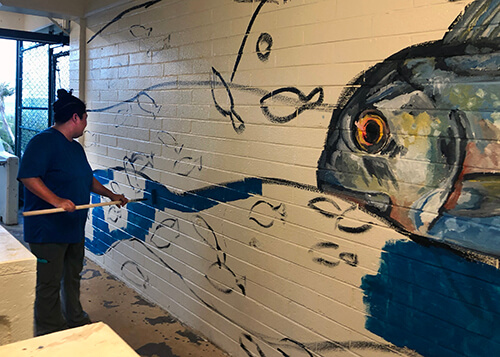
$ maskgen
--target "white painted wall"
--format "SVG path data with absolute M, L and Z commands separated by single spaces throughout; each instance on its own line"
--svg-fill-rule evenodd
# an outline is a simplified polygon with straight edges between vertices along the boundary
M 494 306 L 500 278 L 496 267 L 467 260 L 445 248 L 411 240 L 381 218 L 358 208 L 354 201 L 319 190 L 316 183 L 318 160 L 323 150 L 332 114 L 342 92 L 360 73 L 406 47 L 443 38 L 451 23 L 470 1 L 424 0 L 375 1 L 371 0 L 281 0 L 264 2 L 225 0 L 162 0 L 147 7 L 124 5 L 86 18 L 85 98 L 90 110 L 84 145 L 97 177 L 111 188 L 132 198 L 147 196 L 148 202 L 131 204 L 125 209 L 95 209 L 89 217 L 87 232 L 90 257 L 234 356 L 343 356 L 414 355 L 415 351 L 427 356 L 486 355 L 496 352 L 495 322 L 499 312 Z M 396 162 L 410 180 L 420 172 L 419 165 L 435 161 L 422 150 L 420 160 Z M 80 43 L 72 36 L 74 74 L 82 70 Z M 353 180 L 361 178 L 363 161 L 359 155 L 360 167 Z M 432 116 L 439 110 L 417 107 Z M 406 195 L 401 182 L 399 195 Z M 494 145 L 498 136 L 488 138 Z

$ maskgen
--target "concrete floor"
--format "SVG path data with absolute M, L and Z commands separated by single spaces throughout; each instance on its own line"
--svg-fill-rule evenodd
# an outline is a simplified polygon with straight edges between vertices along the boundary
M 101 321 L 107 324 L 141 356 L 154 357 L 219 357 L 228 356 L 215 346 L 200 336 L 194 331 L 181 324 L 166 311 L 142 298 L 139 294 L 106 272 L 99 266 L 87 259 L 82 273 L 81 294 L 81 302 L 93 322 Z M 22 216 L 20 216 L 20 224 L 8 226 L 1 224 L 6 229 L 26 246 L 22 233 Z

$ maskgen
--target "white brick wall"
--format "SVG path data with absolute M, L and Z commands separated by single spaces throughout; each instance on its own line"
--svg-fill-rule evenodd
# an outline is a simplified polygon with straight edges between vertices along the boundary
M 86 101 L 91 111 L 84 146 L 98 178 L 111 188 L 130 197 L 149 197 L 147 202 L 130 204 L 116 221 L 109 211 L 95 208 L 88 220 L 87 235 L 90 256 L 124 281 L 235 356 L 353 356 L 397 355 L 456 356 L 496 355 L 500 347 L 495 322 L 500 311 L 488 303 L 496 299 L 500 286 L 496 259 L 476 256 L 466 248 L 465 255 L 491 263 L 470 262 L 447 247 L 435 246 L 425 233 L 420 237 L 400 233 L 413 233 L 402 217 L 390 216 L 390 222 L 359 208 L 348 190 L 343 198 L 319 190 L 316 180 L 318 161 L 325 144 L 332 113 L 342 92 L 359 74 L 408 46 L 441 39 L 468 1 L 424 0 L 286 0 L 268 1 L 257 14 L 261 2 L 228 0 L 163 0 L 152 6 L 131 11 L 109 26 L 87 45 Z M 401 158 L 402 180 L 387 188 L 391 195 L 405 195 L 405 183 L 424 171 L 436 157 L 420 151 L 407 153 L 422 160 L 417 166 Z M 123 11 L 132 7 L 132 2 L 87 18 L 88 39 Z M 358 158 L 360 175 L 351 167 L 341 168 L 360 183 L 362 160 Z M 232 81 L 233 72 L 243 38 L 246 43 Z M 313 107 L 285 120 L 306 102 Z M 391 130 L 393 136 L 405 133 L 404 124 Z M 324 97 L 319 103 L 320 93 L 304 99 L 319 86 Z M 281 95 L 263 100 L 267 94 L 282 89 Z M 480 156 L 476 173 L 487 166 Z M 253 15 L 256 19 L 247 37 L 245 33 Z M 257 48 L 268 56 L 265 61 L 258 58 Z M 500 171 L 495 165 L 487 168 L 492 175 Z M 274 117 L 266 116 L 262 103 Z M 492 142 L 500 138 L 497 127 Z M 258 36 L 270 34 L 271 42 Z M 245 130 L 236 132 L 241 120 Z M 491 60 L 500 65 L 497 53 Z M 230 188 L 222 195 L 221 186 Z

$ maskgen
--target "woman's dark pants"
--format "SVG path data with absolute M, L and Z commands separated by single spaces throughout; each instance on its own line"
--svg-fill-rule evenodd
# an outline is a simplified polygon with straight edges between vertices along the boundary
M 30 249 L 37 258 L 37 275 L 35 309 L 35 335 L 37 336 L 91 323 L 88 315 L 83 311 L 80 301 L 80 275 L 83 267 L 84 251 L 84 239 L 79 243 L 68 244 L 64 243 L 30 243 Z

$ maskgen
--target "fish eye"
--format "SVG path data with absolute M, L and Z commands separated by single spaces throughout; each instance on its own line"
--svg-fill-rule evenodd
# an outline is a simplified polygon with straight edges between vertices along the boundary
M 358 120 L 354 122 L 353 133 L 356 145 L 362 150 L 372 154 L 380 151 L 384 147 L 388 140 L 389 136 L 389 129 L 383 116 L 373 112 L 364 112 L 360 115 Z

